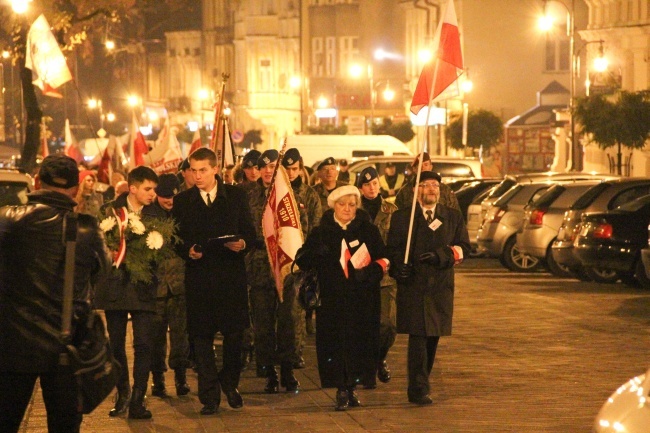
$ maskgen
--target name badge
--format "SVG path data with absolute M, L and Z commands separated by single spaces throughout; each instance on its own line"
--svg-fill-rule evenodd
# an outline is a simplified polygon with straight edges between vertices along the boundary
M 433 231 L 437 230 L 442 224 L 442 222 L 436 218 L 430 225 L 429 223 L 429 228 Z
M 350 241 L 349 245 L 352 249 L 353 248 L 359 245 L 359 241 L 357 240 L 355 240 L 351 242 Z

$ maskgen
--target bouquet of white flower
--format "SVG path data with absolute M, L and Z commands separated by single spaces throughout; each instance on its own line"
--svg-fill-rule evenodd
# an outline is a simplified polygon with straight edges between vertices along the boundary
M 156 269 L 161 261 L 176 256 L 172 245 L 177 241 L 175 224 L 172 218 L 168 219 L 148 217 L 142 219 L 134 213 L 129 213 L 127 208 L 108 208 L 105 215 L 100 215 L 100 228 L 104 233 L 107 245 L 113 254 L 113 265 L 118 272 L 128 271 L 130 281 L 134 283 L 150 283 Z

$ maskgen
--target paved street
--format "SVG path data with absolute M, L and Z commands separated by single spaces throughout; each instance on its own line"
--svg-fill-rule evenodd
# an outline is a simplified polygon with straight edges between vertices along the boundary
M 517 274 L 504 270 L 495 259 L 471 259 L 458 268 L 453 336 L 441 340 L 432 377 L 434 405 L 419 408 L 406 401 L 406 337 L 400 336 L 388 357 L 394 379 L 388 384 L 380 384 L 376 390 L 360 390 L 363 407 L 340 413 L 333 410 L 335 390 L 320 390 L 316 367 L 313 337 L 309 340 L 306 355 L 308 367 L 296 373 L 303 387 L 299 394 L 263 394 L 264 379 L 254 378 L 254 369 L 246 370 L 240 387 L 245 401 L 244 409 L 230 410 L 224 399 L 217 416 L 200 417 L 195 373 L 190 374 L 191 394 L 187 397 L 164 400 L 149 397 L 148 404 L 154 416 L 152 421 L 128 421 L 124 418 L 113 419 L 106 416 L 113 403 L 109 399 L 92 415 L 85 417 L 82 432 L 284 432 L 291 433 L 314 432 L 466 432 L 569 433 L 590 432 L 594 417 L 605 400 L 620 384 L 650 368 L 650 293 L 621 284 L 607 285 L 559 279 L 545 273 Z M 45 432 L 45 412 L 39 392 L 30 407 L 21 432 Z M 173 373 L 167 373 L 168 391 L 173 395 Z

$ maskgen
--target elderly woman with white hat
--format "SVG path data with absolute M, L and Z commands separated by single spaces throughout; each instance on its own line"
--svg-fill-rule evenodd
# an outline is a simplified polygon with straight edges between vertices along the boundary
M 360 208 L 360 192 L 354 185 L 346 185 L 333 190 L 328 197 L 329 210 L 324 212 L 319 226 L 315 227 L 296 257 L 296 262 L 301 269 L 317 269 L 322 305 L 317 309 L 316 344 L 319 374 L 322 388 L 337 388 L 336 401 L 336 410 L 345 410 L 349 407 L 361 406 L 356 390 L 356 384 L 373 383 L 376 374 L 379 345 L 380 303 L 380 282 L 389 265 L 381 236 L 377 227 L 373 225 L 367 212 Z

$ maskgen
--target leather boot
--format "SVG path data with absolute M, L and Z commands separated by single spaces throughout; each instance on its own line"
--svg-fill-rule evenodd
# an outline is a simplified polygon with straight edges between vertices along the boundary
M 109 415 L 111 417 L 115 417 L 122 414 L 126 413 L 127 407 L 128 407 L 131 395 L 130 388 L 127 387 L 121 390 L 119 387 L 115 399 L 115 404 L 114 408 L 110 410 Z
M 190 387 L 187 383 L 186 376 L 186 368 L 178 368 L 174 370 L 175 372 L 175 382 L 176 392 L 177 396 L 183 396 L 187 395 L 190 391 Z
M 336 394 L 336 403 L 335 410 L 338 411 L 344 411 L 348 408 L 349 402 L 349 398 L 347 389 L 343 388 L 339 388 Z
M 152 396 L 163 398 L 167 398 L 168 394 L 166 393 L 165 384 L 164 372 L 152 372 L 152 382 L 153 380 L 152 389 Z
M 361 406 L 361 402 L 360 401 L 355 387 L 349 387 L 347 390 L 348 394 L 349 406 L 352 407 L 357 407 Z
M 152 418 L 152 413 L 148 410 L 147 410 L 144 402 L 145 398 L 145 392 L 142 390 L 137 388 L 133 388 L 132 392 L 132 396 L 129 407 L 128 419 L 148 419 Z
M 379 380 L 383 383 L 388 383 L 391 379 L 391 372 L 385 360 L 383 360 L 378 363 L 377 376 Z
M 285 388 L 289 392 L 294 392 L 299 390 L 300 385 L 299 381 L 295 377 L 293 372 L 293 368 L 291 363 L 283 363 L 281 366 L 281 386 Z
M 267 366 L 263 368 L 267 371 L 267 382 L 264 391 L 267 393 L 278 393 L 279 389 L 278 375 L 276 370 L 274 366 Z

